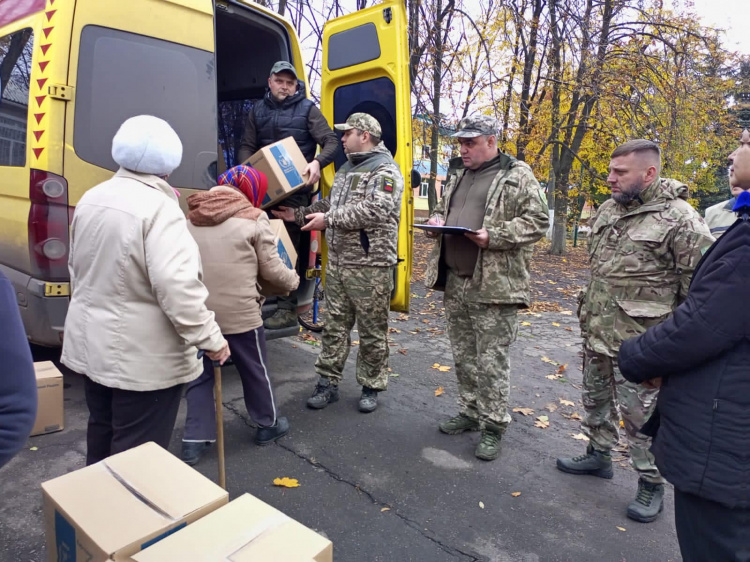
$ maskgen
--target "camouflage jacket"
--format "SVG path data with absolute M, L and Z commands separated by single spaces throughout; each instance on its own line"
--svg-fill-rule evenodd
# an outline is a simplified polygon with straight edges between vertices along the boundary
M 718 239 L 726 230 L 736 222 L 737 216 L 732 209 L 737 199 L 733 197 L 727 201 L 725 201 L 707 208 L 705 212 L 705 220 L 713 237 Z
M 529 266 L 533 250 L 532 245 L 544 235 L 549 223 L 547 201 L 529 165 L 505 154 L 502 168 L 493 179 L 488 192 L 483 227 L 489 232 L 489 247 L 480 250 L 474 272 L 467 288 L 467 297 L 477 302 L 501 304 L 518 304 L 525 307 L 530 306 L 530 281 Z M 442 255 L 442 235 L 437 240 L 429 259 L 425 276 L 425 283 L 429 289 L 444 290 L 447 270 Z M 464 169 L 459 169 L 454 173 L 450 172 L 441 199 L 432 215 L 445 220 L 451 197 L 464 174 Z
M 590 282 L 581 293 L 579 305 L 579 318 L 585 345 L 595 352 L 615 357 L 622 341 L 640 334 L 665 319 L 686 297 L 693 271 L 704 253 L 714 241 L 704 221 L 687 201 L 687 186 L 674 180 L 659 178 L 642 192 L 640 199 L 623 205 L 611 199 L 601 205 L 594 220 L 589 242 Z
M 305 215 L 317 212 L 325 213 L 325 238 L 329 249 L 328 262 L 345 267 L 370 266 L 394 266 L 397 262 L 397 250 L 398 230 L 404 181 L 399 168 L 382 142 L 370 152 L 349 154 L 347 162 L 337 172 L 329 195 L 307 207 L 295 209 L 295 221 L 302 226 L 305 222 Z

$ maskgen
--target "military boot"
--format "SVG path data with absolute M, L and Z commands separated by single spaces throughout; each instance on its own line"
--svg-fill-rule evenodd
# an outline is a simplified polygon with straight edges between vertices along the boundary
M 483 427 L 480 441 L 475 451 L 475 456 L 482 460 L 490 461 L 495 459 L 499 456 L 501 448 L 500 443 L 503 433 L 503 428 L 494 424 L 486 423 L 484 429 Z
M 369 413 L 373 411 L 377 408 L 377 399 L 379 391 L 374 389 L 363 386 L 362 389 L 362 393 L 358 405 L 359 411 L 365 413 Z
M 479 431 L 479 426 L 478 421 L 470 418 L 462 413 L 440 423 L 439 426 L 439 430 L 444 433 L 450 435 L 454 435 L 459 434 L 465 431 Z
M 586 454 L 571 458 L 557 458 L 557 468 L 562 471 L 567 473 L 581 475 L 588 474 L 607 479 L 612 479 L 613 475 L 612 463 L 610 454 L 596 450 L 589 443 Z
M 307 401 L 307 407 L 314 409 L 323 409 L 329 404 L 339 400 L 339 391 L 338 386 L 334 384 L 328 379 L 324 377 L 321 377 L 317 384 L 313 393 Z
M 276 330 L 296 326 L 298 322 L 296 313 L 292 310 L 284 309 L 278 309 L 273 315 L 264 321 L 264 328 L 271 330 Z
M 635 500 L 630 503 L 627 510 L 627 516 L 631 519 L 640 522 L 647 523 L 655 520 L 663 508 L 664 484 L 649 483 L 639 478 L 637 494 Z

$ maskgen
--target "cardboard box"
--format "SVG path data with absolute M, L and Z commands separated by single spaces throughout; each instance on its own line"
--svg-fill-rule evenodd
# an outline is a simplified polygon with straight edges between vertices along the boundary
M 96 562 L 108 560 L 129 561 L 132 555 L 226 504 L 228 500 L 227 492 L 159 446 L 151 442 L 107 458 L 103 461 L 42 483 L 48 561 L 60 562 L 74 560 Z
M 64 428 L 63 394 L 63 375 L 51 361 L 34 363 L 38 395 L 38 404 L 36 420 L 31 435 L 35 436 L 59 431 Z
M 288 268 L 295 269 L 297 261 L 297 254 L 292 243 L 283 220 L 273 219 L 270 222 L 272 231 L 277 244 L 279 256 Z M 260 295 L 269 296 L 288 295 L 288 291 L 283 290 L 270 281 L 265 279 L 259 275 L 258 282 L 261 288 Z
M 276 509 L 249 494 L 245 494 L 195 523 L 132 557 L 137 562 L 215 562 L 222 561 L 243 562 L 333 562 L 333 546 L 331 541 L 292 519 Z
M 303 174 L 307 162 L 293 137 L 289 137 L 267 146 L 259 150 L 244 162 L 264 173 L 268 180 L 268 188 L 260 209 L 265 209 L 278 203 L 302 187 L 307 179 Z

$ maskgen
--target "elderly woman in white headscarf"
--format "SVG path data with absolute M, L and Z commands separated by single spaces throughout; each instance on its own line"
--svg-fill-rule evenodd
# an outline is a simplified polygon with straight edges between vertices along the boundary
M 196 349 L 206 350 L 212 359 L 224 362 L 230 353 L 212 312 L 204 306 L 208 293 L 201 280 L 201 263 L 198 248 L 187 229 L 186 219 L 177 202 L 177 195 L 166 179 L 182 160 L 181 140 L 167 122 L 152 116 L 142 115 L 126 120 L 113 138 L 112 157 L 121 166 L 113 178 L 86 191 L 76 207 L 71 229 L 70 270 L 72 297 L 65 324 L 62 363 L 84 376 L 85 394 L 90 414 L 87 435 L 87 465 L 152 440 L 166 448 L 173 430 L 184 385 L 200 376 L 203 367 Z

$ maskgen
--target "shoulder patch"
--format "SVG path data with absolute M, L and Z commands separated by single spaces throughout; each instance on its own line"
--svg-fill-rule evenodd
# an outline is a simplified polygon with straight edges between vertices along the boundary
M 383 180 L 383 190 L 387 192 L 392 192 L 394 187 L 394 182 L 393 178 L 389 177 L 384 177 Z

